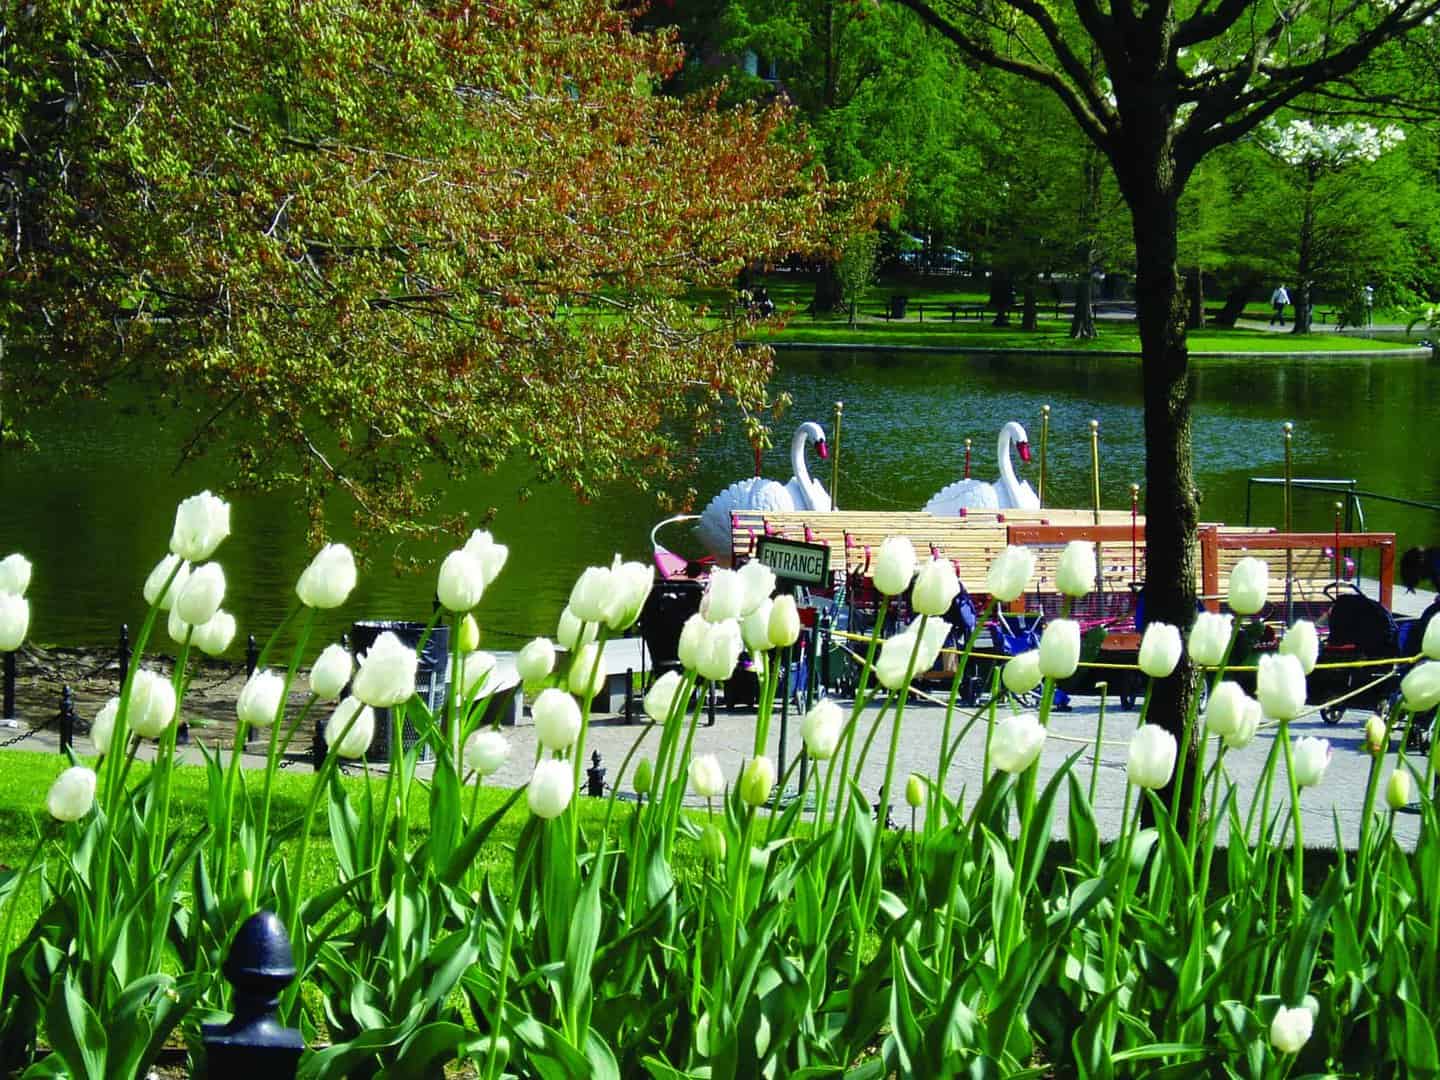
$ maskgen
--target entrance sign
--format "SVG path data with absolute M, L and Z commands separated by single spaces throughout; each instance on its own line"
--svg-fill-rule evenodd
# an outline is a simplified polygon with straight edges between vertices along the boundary
M 824 545 L 793 541 L 771 536 L 757 538 L 757 557 L 760 562 L 772 570 L 778 578 L 793 582 L 809 584 L 825 584 L 828 580 L 829 548 Z

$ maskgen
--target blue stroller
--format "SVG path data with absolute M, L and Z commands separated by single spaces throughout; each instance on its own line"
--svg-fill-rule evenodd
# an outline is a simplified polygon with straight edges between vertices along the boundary
M 987 624 L 994 650 L 1006 657 L 1012 657 L 1039 647 L 1040 633 L 1044 618 L 1043 614 L 1007 615 L 997 610 L 995 618 Z M 1019 705 L 1029 708 L 1038 706 L 1040 698 L 1039 688 L 1020 695 L 1011 695 L 1001 686 L 1000 694 L 1014 697 Z M 1070 708 L 1070 694 L 1057 687 L 1054 694 L 1053 709 L 1067 712 Z

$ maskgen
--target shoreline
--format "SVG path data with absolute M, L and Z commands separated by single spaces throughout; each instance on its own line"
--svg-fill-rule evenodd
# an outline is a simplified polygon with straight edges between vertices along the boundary
M 886 344 L 875 342 L 805 342 L 789 340 L 762 341 L 746 340 L 746 346 L 767 345 L 778 351 L 807 350 L 957 354 L 990 354 L 1141 359 L 1142 354 L 1136 350 L 1102 349 L 1031 348 L 1027 347 L 919 344 Z M 1347 358 L 1422 358 L 1433 354 L 1431 347 L 1416 346 L 1368 349 L 1281 351 L 1259 350 L 1196 350 L 1188 353 L 1194 359 L 1248 358 L 1254 357 L 1280 359 Z

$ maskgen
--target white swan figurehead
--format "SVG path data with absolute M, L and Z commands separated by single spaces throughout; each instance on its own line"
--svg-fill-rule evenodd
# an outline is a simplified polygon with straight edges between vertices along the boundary
M 728 566 L 732 558 L 731 512 L 741 510 L 783 512 L 799 510 L 831 510 L 831 501 L 821 485 L 810 477 L 805 461 L 805 445 L 814 441 L 823 460 L 828 454 L 824 433 L 818 424 L 808 422 L 800 425 L 792 439 L 791 458 L 794 475 L 787 486 L 758 476 L 732 483 L 713 498 L 701 514 L 695 527 L 696 537 L 721 566 Z
M 1023 463 L 1030 460 L 1028 437 L 1024 427 L 1016 421 L 1005 423 L 998 435 L 997 455 L 1000 477 L 994 485 L 968 478 L 949 485 L 932 497 L 925 507 L 925 512 L 945 516 L 958 515 L 964 510 L 1038 509 L 1040 505 L 1038 497 L 1028 482 L 1017 479 L 1009 452 L 1014 443 Z

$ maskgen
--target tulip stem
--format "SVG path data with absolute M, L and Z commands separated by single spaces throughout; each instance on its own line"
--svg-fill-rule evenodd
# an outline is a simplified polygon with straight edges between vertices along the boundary
M 881 790 L 879 815 L 882 823 L 889 801 L 904 711 L 921 645 L 930 616 L 922 615 L 907 664 L 904 681 L 896 692 L 896 707 L 887 757 L 886 769 Z M 877 845 L 878 852 L 884 845 Z
M 509 916 L 506 921 L 500 968 L 497 978 L 495 1005 L 490 1043 L 484 1075 L 490 1080 L 496 1076 L 497 1053 L 504 1022 L 504 1011 L 516 919 L 518 914 L 521 898 L 525 893 L 535 844 L 527 844 L 517 871 Z
M 1294 837 L 1292 917 L 1298 926 L 1304 910 L 1303 875 L 1304 846 L 1300 802 L 1300 791 L 1295 773 L 1294 758 L 1289 732 L 1289 720 L 1281 719 L 1279 737 L 1283 744 L 1291 805 Z
M 850 764 L 855 731 L 864 708 L 875 655 L 889 608 L 890 597 L 884 596 L 878 608 L 875 623 L 872 629 L 864 662 L 860 672 L 850 724 L 848 728 L 841 772 L 842 784 L 850 775 Z M 843 807 L 837 809 L 837 814 L 848 818 L 850 811 L 848 797 Z
M 313 627 L 316 614 L 316 609 L 307 607 L 307 613 L 289 663 L 276 715 L 272 719 L 270 736 L 267 745 L 266 769 L 263 785 L 259 828 L 254 842 L 258 860 L 265 861 L 272 799 L 273 778 L 277 769 L 279 752 L 279 735 L 288 705 L 290 689 L 298 670 L 299 664 Z M 238 740 L 231 765 L 243 752 Z M 262 670 L 257 664 L 256 672 Z
M 1129 892 L 1130 862 L 1136 822 L 1131 820 L 1131 804 L 1135 803 L 1135 817 L 1137 821 L 1141 808 L 1138 801 L 1133 798 L 1135 790 L 1134 785 L 1127 782 L 1122 813 L 1122 835 L 1120 839 L 1120 877 L 1115 903 L 1115 910 L 1105 960 L 1105 972 L 1102 992 L 1108 993 L 1115 989 L 1116 966 L 1120 932 Z M 1107 1007 L 1105 1045 L 1109 1045 L 1113 1039 L 1115 1030 L 1115 1015 L 1118 1008 L 1118 994 Z
M 595 654 L 589 672 L 583 674 L 581 698 L 581 728 L 573 748 L 572 777 L 572 792 L 580 792 L 581 774 L 593 702 L 591 691 L 604 658 L 604 623 L 596 623 Z M 578 800 L 572 797 L 568 810 L 570 842 L 570 852 L 578 852 L 579 814 Z M 583 640 L 584 623 L 578 640 Z
M 1207 824 L 1201 874 L 1196 892 L 1199 901 L 1196 916 L 1196 927 L 1201 923 L 1207 905 L 1210 880 L 1210 871 L 1218 826 L 1219 789 L 1223 773 L 1223 764 L 1226 748 L 1222 742 L 1212 770 L 1213 776 L 1211 798 L 1211 817 Z
M 928 835 L 932 830 L 932 817 L 928 808 L 942 795 L 952 758 L 948 751 L 950 743 L 949 736 L 952 720 L 977 633 L 973 630 L 967 636 L 959 657 L 955 674 L 952 681 L 940 742 L 941 755 L 937 772 L 935 789 L 927 799 L 927 809 L 926 829 Z M 977 627 L 987 622 L 995 607 L 996 601 L 992 598 L 987 604 L 980 618 L 976 623 Z
M 1106 698 L 1102 695 L 1098 712 L 1095 739 L 1095 750 L 1092 761 L 1088 793 L 1089 802 L 1093 808 L 1098 792 L 1098 783 L 1101 752 L 1106 714 Z

